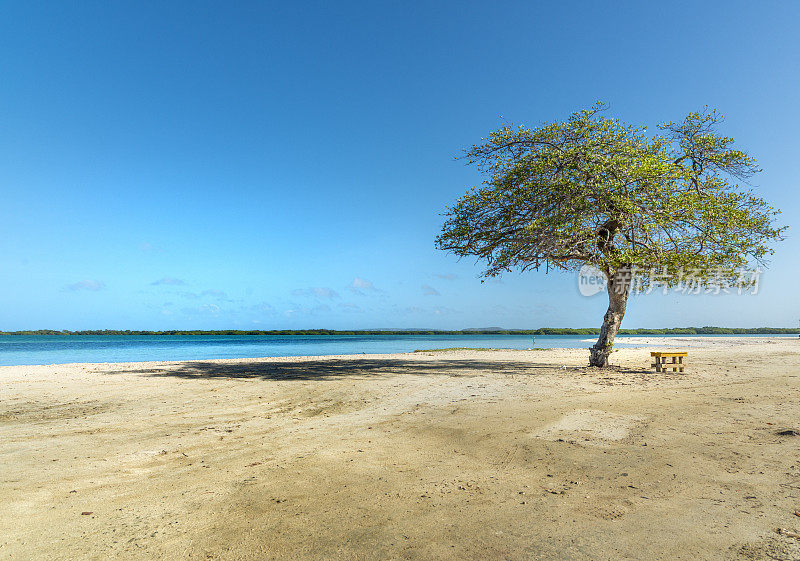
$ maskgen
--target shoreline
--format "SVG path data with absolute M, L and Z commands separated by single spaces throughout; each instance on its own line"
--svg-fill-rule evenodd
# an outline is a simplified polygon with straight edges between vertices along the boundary
M 137 361 L 79 362 L 6 365 L 0 365 L 0 371 L 11 368 L 52 366 L 67 367 L 126 365 L 164 365 L 197 362 L 224 363 L 271 360 L 301 361 L 306 360 L 327 360 L 359 357 L 370 358 L 380 358 L 405 357 L 416 354 L 421 355 L 428 353 L 442 353 L 466 351 L 504 353 L 520 352 L 525 353 L 561 351 L 587 351 L 595 339 L 580 339 L 581 342 L 587 343 L 587 347 L 557 347 L 520 349 L 486 348 L 475 349 L 467 347 L 453 349 L 423 349 L 400 353 L 359 353 L 316 355 L 281 355 L 253 357 L 192 359 Z M 763 344 L 774 344 L 787 341 L 796 341 L 800 339 L 790 335 L 709 335 L 693 336 L 671 335 L 666 336 L 622 335 L 616 338 L 615 343 L 624 346 L 616 347 L 616 351 L 623 350 L 646 350 L 667 347 L 679 349 L 694 349 Z M 636 339 L 635 346 L 628 341 Z

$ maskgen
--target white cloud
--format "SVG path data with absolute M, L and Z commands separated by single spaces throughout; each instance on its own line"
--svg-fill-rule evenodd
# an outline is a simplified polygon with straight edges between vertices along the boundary
M 338 298 L 338 293 L 330 288 L 324 287 L 313 287 L 309 288 L 300 288 L 292 290 L 292 296 L 313 297 L 321 299 L 329 299 Z
M 348 287 L 348 290 L 357 295 L 364 296 L 368 294 L 384 294 L 384 291 L 375 287 L 371 281 L 360 277 L 355 277 L 352 282 Z
M 364 290 L 374 290 L 374 286 L 372 282 L 368 280 L 359 277 L 355 277 L 351 285 L 354 288 Z
M 424 295 L 433 296 L 440 296 L 440 292 L 430 285 L 424 284 L 421 287 Z
M 328 304 L 320 303 L 313 306 L 295 305 L 291 308 L 284 310 L 283 314 L 287 317 L 293 318 L 294 317 L 313 316 L 321 314 L 326 314 L 332 311 L 331 307 Z
M 216 298 L 223 300 L 227 298 L 227 295 L 224 291 L 216 289 L 208 289 L 201 292 L 200 296 L 208 296 Z
M 271 315 L 276 312 L 275 308 L 271 305 L 265 302 L 264 302 L 251 306 L 251 310 L 261 313 Z
M 445 307 L 438 307 L 433 310 L 433 314 L 438 316 L 443 315 L 448 315 L 461 313 L 459 311 L 451 308 Z
M 151 285 L 162 285 L 181 286 L 187 284 L 184 280 L 176 278 L 170 277 L 164 277 L 151 283 Z
M 204 304 L 198 307 L 186 307 L 181 309 L 181 312 L 188 315 L 212 315 L 216 316 L 222 311 L 220 307 L 214 304 Z
M 232 302 L 235 300 L 228 298 L 227 292 L 217 289 L 208 289 L 199 293 L 188 291 L 183 291 L 176 293 L 181 297 L 194 300 L 204 297 L 214 298 L 221 302 Z
M 105 288 L 105 283 L 102 281 L 87 279 L 65 286 L 64 289 L 70 291 L 76 292 L 77 291 L 99 291 Z
M 355 294 L 363 296 L 369 293 L 382 293 L 383 291 L 375 287 L 373 283 L 366 279 L 359 277 L 355 277 L 352 282 L 348 287 L 349 290 Z

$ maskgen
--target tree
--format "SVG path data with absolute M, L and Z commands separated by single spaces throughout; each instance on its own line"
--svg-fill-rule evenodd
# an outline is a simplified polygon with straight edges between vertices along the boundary
M 763 264 L 771 251 L 770 242 L 781 240 L 784 229 L 773 225 L 777 211 L 747 188 L 747 180 L 759 170 L 754 159 L 733 146 L 733 139 L 718 135 L 715 130 L 723 117 L 713 109 L 689 114 L 682 123 L 661 123 L 658 134 L 648 135 L 645 127 L 636 127 L 603 116 L 604 107 L 599 103 L 589 109 L 576 112 L 567 119 L 532 128 L 507 126 L 491 133 L 487 140 L 466 150 L 464 158 L 487 176 L 481 187 L 472 189 L 445 213 L 446 220 L 436 242 L 437 247 L 461 256 L 474 256 L 488 264 L 483 275 L 491 277 L 512 270 L 574 270 L 591 263 L 607 277 L 608 306 L 597 343 L 590 349 L 590 365 L 605 367 L 625 311 L 633 280 L 644 286 L 657 281 L 672 287 L 690 274 L 703 285 L 740 275 L 744 267 Z

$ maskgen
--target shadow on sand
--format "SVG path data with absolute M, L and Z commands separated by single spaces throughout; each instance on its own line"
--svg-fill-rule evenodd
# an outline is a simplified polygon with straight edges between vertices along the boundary
M 392 358 L 383 359 L 367 358 L 341 358 L 321 360 L 311 358 L 292 362 L 267 359 L 235 363 L 204 361 L 190 361 L 163 368 L 129 370 L 125 372 L 150 376 L 173 377 L 189 379 L 251 379 L 274 380 L 297 380 L 301 381 L 330 379 L 344 377 L 367 377 L 401 375 L 417 375 L 475 376 L 488 374 L 501 375 L 541 375 L 548 372 L 575 375 L 642 374 L 648 371 L 624 369 L 617 367 L 602 369 L 590 367 L 566 366 L 555 363 L 537 363 L 512 361 L 464 359 L 460 360 L 432 358 L 428 360 Z

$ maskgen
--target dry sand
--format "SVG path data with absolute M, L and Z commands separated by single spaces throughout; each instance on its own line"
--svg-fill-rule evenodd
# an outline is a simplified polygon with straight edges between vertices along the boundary
M 800 339 L 734 338 L 697 341 L 687 337 L 679 343 L 689 348 L 689 369 L 684 375 L 649 371 L 649 349 L 626 349 L 613 354 L 617 369 L 585 369 L 586 350 L 457 352 L 169 363 L 87 364 L 0 368 L 0 559 L 533 559 L 551 560 L 800 559 L 800 540 L 775 531 L 800 529 L 800 436 L 778 434 L 785 429 L 800 429 Z M 676 345 L 653 338 L 648 345 Z

